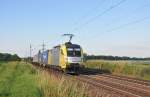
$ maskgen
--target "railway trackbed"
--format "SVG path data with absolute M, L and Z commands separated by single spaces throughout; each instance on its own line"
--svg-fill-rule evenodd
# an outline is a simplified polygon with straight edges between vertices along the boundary
M 148 86 L 150 87 L 150 81 L 138 79 L 136 78 L 132 78 L 125 76 L 113 75 L 103 74 L 100 76 L 110 77 L 108 78 L 113 78 L 121 80 L 126 80 L 126 81 L 135 83 L 143 85 Z
M 122 80 L 120 75 L 120 79 L 116 79 L 113 74 L 112 76 L 114 77 L 110 77 L 111 75 L 105 75 L 101 74 L 103 75 L 81 75 L 76 79 L 78 79 L 85 82 L 89 84 L 91 84 L 99 88 L 103 88 L 107 90 L 112 91 L 115 93 L 116 93 L 127 96 L 128 97 L 150 97 L 150 87 L 145 85 L 145 84 L 140 83 L 139 85 L 139 83 L 135 83 L 134 81 L 132 82 L 131 80 L 133 79 L 129 78 L 130 80 L 131 81 L 127 80 L 124 80 L 122 77 Z M 133 80 L 135 80 L 134 78 Z M 138 81 L 140 81 L 139 79 Z
M 123 95 L 118 97 L 150 97 L 150 81 L 138 80 L 140 79 L 133 78 L 122 76 L 115 75 L 103 74 L 87 75 L 81 74 L 77 76 L 75 76 L 67 74 L 63 74 L 60 72 L 54 70 L 50 70 L 50 68 L 46 67 L 45 68 L 41 67 L 44 69 L 41 69 L 49 72 L 51 72 L 57 76 L 62 75 L 66 76 L 67 77 L 71 77 L 75 78 L 80 81 L 84 83 L 86 83 L 90 86 L 94 87 L 98 89 L 102 89 L 110 92 L 110 94 L 114 94 Z

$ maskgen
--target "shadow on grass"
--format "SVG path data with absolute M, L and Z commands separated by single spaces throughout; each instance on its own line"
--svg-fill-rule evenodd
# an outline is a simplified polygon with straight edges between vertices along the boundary
M 7 97 L 11 95 L 11 93 L 7 93 L 3 92 L 5 93 L 0 93 L 0 97 Z
M 105 74 L 103 73 L 107 74 L 111 74 L 112 73 L 108 70 L 105 70 L 92 68 L 81 68 L 79 72 L 79 74 L 86 75 L 92 75 Z
M 111 74 L 112 73 L 108 70 L 101 69 L 97 68 L 98 69 L 94 68 L 81 67 L 78 72 L 74 73 L 68 72 L 70 73 L 66 72 L 68 73 L 64 72 L 67 74 L 74 75 L 81 75 L 79 74 L 86 75 L 92 75 L 105 74 L 103 73 L 107 74 Z M 51 66 L 46 66 L 44 67 L 50 68 L 56 71 L 60 71 L 58 69 L 50 67 Z M 37 63 L 31 63 L 36 66 L 42 67 L 45 68 Z

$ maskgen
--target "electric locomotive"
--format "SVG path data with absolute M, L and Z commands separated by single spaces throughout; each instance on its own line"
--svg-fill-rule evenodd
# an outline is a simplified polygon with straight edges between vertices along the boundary
M 83 61 L 83 50 L 81 46 L 80 45 L 71 43 L 71 41 L 72 35 L 70 38 L 70 41 L 60 45 L 56 46 L 49 50 L 47 50 L 41 53 L 40 51 L 37 55 L 36 55 L 33 57 L 33 61 L 34 63 L 38 63 L 44 66 L 49 66 L 55 68 L 56 68 L 65 72 L 70 73 L 79 73 L 79 70 L 81 66 L 81 64 Z

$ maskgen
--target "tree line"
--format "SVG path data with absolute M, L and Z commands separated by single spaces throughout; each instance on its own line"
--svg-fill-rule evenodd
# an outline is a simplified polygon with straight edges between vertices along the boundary
M 97 55 L 90 55 L 84 54 L 85 61 L 86 60 L 95 60 L 99 59 L 108 60 L 150 60 L 150 58 L 140 58 L 134 57 L 130 57 L 122 56 L 124 57 L 115 56 L 111 56 Z
M 13 54 L 4 53 L 0 53 L 0 61 L 21 61 L 21 59 L 17 54 L 11 55 Z

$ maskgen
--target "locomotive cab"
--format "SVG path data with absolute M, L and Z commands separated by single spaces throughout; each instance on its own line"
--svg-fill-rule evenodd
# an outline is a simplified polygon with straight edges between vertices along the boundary
M 80 65 L 83 60 L 83 56 L 82 49 L 80 46 L 80 45 L 70 43 L 72 42 L 67 42 L 66 44 L 65 42 L 66 50 L 66 55 L 65 59 L 66 67 L 66 71 L 70 73 L 78 73 L 79 69 L 80 69 Z

